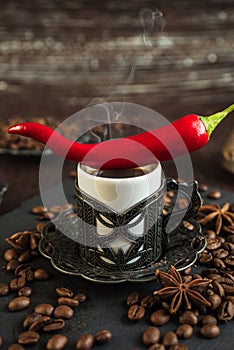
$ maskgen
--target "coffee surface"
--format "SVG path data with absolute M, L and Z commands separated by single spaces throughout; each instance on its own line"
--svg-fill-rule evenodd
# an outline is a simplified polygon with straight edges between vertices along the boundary
M 141 176 L 146 174 L 150 172 L 148 171 L 144 171 L 143 169 L 139 168 L 132 168 L 134 169 L 115 170 L 97 170 L 93 171 L 92 175 L 94 176 L 106 178 L 129 178 Z

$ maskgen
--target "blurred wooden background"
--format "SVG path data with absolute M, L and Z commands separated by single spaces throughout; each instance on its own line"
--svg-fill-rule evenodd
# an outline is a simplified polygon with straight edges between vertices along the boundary
M 183 115 L 194 112 L 203 115 L 207 115 L 234 103 L 234 0 L 160 0 L 156 1 L 138 0 L 131 1 L 121 0 L 36 0 L 32 1 L 0 0 L 0 118 L 5 119 L 16 116 L 52 116 L 62 120 L 95 101 L 124 101 L 138 103 L 154 109 L 171 121 Z M 1 208 L 2 212 L 9 210 L 20 204 L 22 200 L 38 192 L 38 171 L 40 159 L 0 155 L 0 179 L 9 183 L 9 190 Z M 208 145 L 204 148 L 191 155 L 196 179 L 211 185 L 234 191 L 233 174 L 224 170 L 220 163 L 220 149 L 233 127 L 233 114 L 217 129 Z M 174 176 L 173 165 L 169 163 L 164 166 L 168 176 Z M 65 177 L 73 165 L 67 162 L 63 171 Z M 163 13 L 163 21 L 157 20 L 158 14 L 157 9 Z

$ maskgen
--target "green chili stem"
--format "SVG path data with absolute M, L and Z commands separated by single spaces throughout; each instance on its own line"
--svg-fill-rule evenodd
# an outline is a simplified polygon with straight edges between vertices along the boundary
M 199 116 L 199 117 L 205 125 L 206 127 L 207 132 L 209 136 L 210 137 L 212 133 L 215 129 L 227 115 L 234 111 L 234 104 L 231 105 L 222 111 L 220 112 L 218 112 L 210 116 Z

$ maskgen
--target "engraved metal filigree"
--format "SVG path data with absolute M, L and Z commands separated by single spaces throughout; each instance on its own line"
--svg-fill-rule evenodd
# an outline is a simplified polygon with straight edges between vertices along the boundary
M 85 240 L 93 244 L 85 245 L 80 244 L 80 255 L 85 261 L 93 266 L 97 266 L 112 271 L 122 271 L 141 268 L 146 266 L 159 259 L 162 253 L 162 241 L 161 237 L 162 231 L 162 218 L 161 214 L 163 207 L 163 199 L 164 191 L 163 186 L 155 193 L 123 213 L 117 213 L 95 199 L 80 191 L 79 187 L 76 185 L 77 205 L 77 215 L 82 219 L 82 223 L 79 228 L 81 238 L 83 236 Z M 117 250 L 113 248 L 113 244 L 118 237 L 128 243 L 129 247 L 125 252 L 120 246 Z M 136 236 L 131 230 L 143 221 L 144 229 L 141 237 Z M 104 227 L 110 228 L 110 232 L 105 235 L 98 234 L 97 224 L 98 220 Z

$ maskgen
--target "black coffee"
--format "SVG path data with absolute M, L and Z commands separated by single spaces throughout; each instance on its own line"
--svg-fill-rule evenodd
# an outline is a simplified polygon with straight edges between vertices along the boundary
M 132 169 L 108 170 L 96 170 L 92 172 L 92 175 L 99 177 L 112 178 L 129 178 L 134 177 L 141 176 L 147 173 L 148 173 L 148 171 L 144 172 L 141 168 L 130 168 Z

